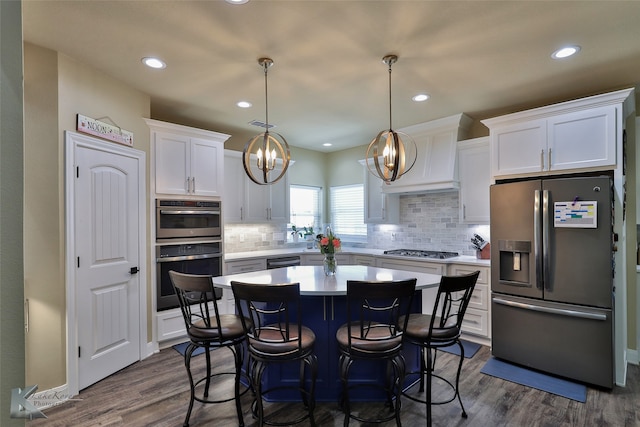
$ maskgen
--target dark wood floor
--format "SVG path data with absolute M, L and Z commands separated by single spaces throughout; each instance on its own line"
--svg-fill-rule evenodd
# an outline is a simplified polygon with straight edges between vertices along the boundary
M 611 391 L 588 388 L 586 403 L 581 403 L 515 384 L 482 374 L 480 370 L 490 355 L 490 349 L 483 346 L 473 358 L 464 360 L 461 387 L 463 399 L 468 415 L 467 419 L 461 418 L 459 406 L 455 403 L 433 407 L 434 426 L 640 426 L 640 367 L 630 364 L 626 388 L 616 387 Z M 170 347 L 113 375 L 82 391 L 78 399 L 44 411 L 48 419 L 29 421 L 28 426 L 182 426 L 188 403 L 188 384 L 182 357 Z M 237 426 L 234 404 L 203 405 L 196 402 L 191 418 L 191 426 Z M 317 424 L 321 426 L 340 426 L 343 422 L 342 414 L 336 403 L 319 403 L 315 412 Z M 402 423 L 407 426 L 425 425 L 425 410 L 423 406 L 404 398 L 402 409 Z M 243 396 L 246 426 L 256 425 L 249 412 L 251 397 L 248 393 Z M 229 351 L 217 350 L 214 357 L 228 367 L 232 364 Z M 290 415 L 300 407 L 296 404 L 285 404 L 278 408 L 270 408 Z M 452 366 L 454 356 L 439 352 L 439 363 Z M 368 414 L 379 409 L 377 405 L 368 404 L 360 408 Z M 195 364 L 202 368 L 204 357 L 196 357 Z M 229 388 L 222 383 L 213 388 L 217 391 Z M 383 425 L 396 425 L 392 422 Z M 359 425 L 352 421 L 351 425 Z

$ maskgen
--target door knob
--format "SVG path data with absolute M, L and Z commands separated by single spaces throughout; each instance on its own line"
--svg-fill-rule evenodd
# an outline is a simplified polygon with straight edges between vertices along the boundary
M 138 273 L 139 272 L 139 268 L 137 266 L 135 267 L 131 267 L 130 270 L 130 274 L 132 274 L 133 275 Z

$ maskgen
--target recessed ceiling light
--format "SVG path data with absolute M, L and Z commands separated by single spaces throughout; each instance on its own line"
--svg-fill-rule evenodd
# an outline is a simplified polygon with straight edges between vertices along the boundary
M 328 147 L 332 146 L 332 143 L 323 143 L 323 146 Z
M 425 101 L 429 99 L 429 95 L 425 94 L 419 94 L 412 97 L 413 102 L 414 101 L 417 102 L 421 102 Z
M 246 101 L 238 101 L 236 105 L 241 108 L 248 108 L 252 107 L 252 104 L 250 102 Z
M 567 46 L 555 51 L 551 56 L 554 59 L 561 59 L 569 57 L 579 52 L 581 47 L 577 46 Z
M 233 4 L 244 4 L 248 2 L 250 0 L 224 0 L 228 3 Z
M 161 60 L 157 58 L 151 57 L 144 57 L 146 58 L 142 58 L 142 62 L 147 66 L 151 68 L 158 69 L 162 69 L 166 68 L 166 63 Z

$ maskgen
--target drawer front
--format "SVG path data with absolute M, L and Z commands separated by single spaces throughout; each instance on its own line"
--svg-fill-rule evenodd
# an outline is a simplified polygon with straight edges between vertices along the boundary
M 488 318 L 488 312 L 471 308 L 468 308 L 465 314 L 463 321 L 462 330 L 464 332 L 485 337 L 489 337 Z
M 375 257 L 371 256 L 353 255 L 353 264 L 356 265 L 369 266 L 373 267 L 376 265 L 376 261 Z
M 469 303 L 468 308 L 472 308 L 482 310 L 488 310 L 489 306 L 489 289 L 487 285 L 480 285 L 476 284 Z M 457 293 L 456 298 L 460 298 L 462 295 L 461 293 Z
M 225 262 L 225 275 L 250 272 L 264 270 L 266 269 L 266 260 L 262 259 L 257 260 L 231 261 Z
M 423 262 L 417 262 L 397 260 L 380 259 L 378 263 L 378 267 L 409 271 L 413 271 L 432 274 L 441 275 L 445 274 L 446 264 L 431 263 Z
M 161 312 L 157 317 L 157 340 L 159 342 L 175 338 L 186 336 L 186 332 L 184 320 L 180 310 L 169 310 L 165 312 Z
M 477 282 L 477 286 L 479 284 L 489 285 L 489 269 L 485 267 L 478 267 L 470 265 L 464 265 L 452 264 L 449 268 L 449 272 L 448 274 L 453 276 L 458 275 L 463 275 L 470 274 L 476 271 L 480 271 Z

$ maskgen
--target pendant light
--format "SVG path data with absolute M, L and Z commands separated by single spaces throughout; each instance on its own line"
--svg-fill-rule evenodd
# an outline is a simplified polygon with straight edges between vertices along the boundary
M 289 146 L 283 136 L 277 133 L 269 133 L 268 110 L 268 91 L 267 80 L 268 70 L 274 63 L 272 59 L 268 58 L 261 58 L 257 61 L 264 71 L 265 85 L 265 106 L 266 116 L 265 125 L 266 131 L 254 137 L 246 143 L 243 152 L 243 165 L 246 173 L 253 182 L 260 185 L 267 185 L 275 183 L 283 177 L 287 170 L 290 160 L 290 153 Z M 282 161 L 282 167 L 279 173 L 275 166 Z
M 387 184 L 397 180 L 406 173 L 414 166 L 417 156 L 417 147 L 414 140 L 406 133 L 394 131 L 392 125 L 391 90 L 391 78 L 392 66 L 399 58 L 395 55 L 388 55 L 382 58 L 382 62 L 388 65 L 389 81 L 389 129 L 381 131 L 370 143 L 367 149 L 366 156 L 366 164 L 368 169 L 372 174 L 380 179 Z

